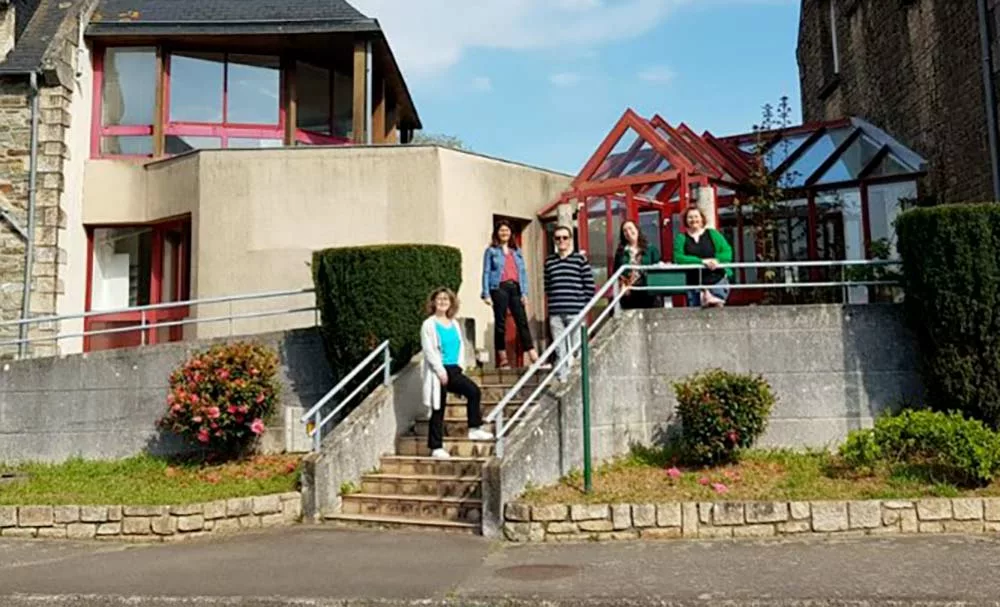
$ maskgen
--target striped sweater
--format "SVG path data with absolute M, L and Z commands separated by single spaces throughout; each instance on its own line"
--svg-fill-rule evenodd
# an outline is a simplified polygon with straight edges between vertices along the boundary
M 595 284 L 592 270 L 588 262 L 581 254 L 575 252 L 562 259 L 558 254 L 552 254 L 546 260 L 544 270 L 544 278 L 545 290 L 548 300 L 548 315 L 573 315 L 579 313 L 593 296 L 595 292 Z

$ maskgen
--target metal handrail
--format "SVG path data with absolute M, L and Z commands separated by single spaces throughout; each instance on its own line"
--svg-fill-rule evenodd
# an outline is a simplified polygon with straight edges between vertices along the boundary
M 308 424 L 310 419 L 313 418 L 312 425 L 307 434 L 313 438 L 313 451 L 320 451 L 322 436 L 322 428 L 340 412 L 346 404 L 365 388 L 374 377 L 381 373 L 383 377 L 383 385 L 390 385 L 391 359 L 389 345 L 389 341 L 385 340 L 377 347 L 346 376 L 305 413 L 301 416 L 300 421 Z M 322 417 L 322 410 L 324 406 L 368 365 L 374 361 L 381 352 L 384 361 L 349 395 L 343 399 L 326 415 Z
M 588 336 L 592 340 L 601 325 L 619 306 L 621 300 L 629 290 L 644 291 L 672 291 L 681 292 L 709 288 L 715 285 L 700 284 L 671 287 L 636 287 L 620 288 L 619 279 L 627 272 L 634 270 L 648 272 L 706 270 L 704 265 L 695 265 L 660 263 L 653 265 L 625 265 L 619 268 L 597 291 L 584 307 L 552 342 L 503 397 L 485 420 L 495 424 L 496 447 L 495 451 L 498 458 L 502 458 L 504 451 L 504 438 L 514 423 L 523 418 L 532 403 L 550 383 L 560 369 L 571 362 L 575 353 L 583 344 L 573 346 L 569 336 L 580 332 L 580 327 L 586 318 L 607 295 L 609 290 L 613 292 L 609 304 L 590 325 Z M 850 267 L 854 266 L 871 267 L 898 266 L 902 262 L 897 260 L 825 260 L 821 261 L 759 262 L 747 262 L 718 264 L 717 269 L 742 269 Z M 730 284 L 726 288 L 767 289 L 833 287 L 896 286 L 896 281 L 851 281 L 846 279 L 842 281 Z M 504 418 L 504 409 L 542 368 L 562 343 L 570 341 L 566 356 L 554 364 L 549 372 L 505 423 Z
M 140 331 L 142 345 L 146 345 L 146 330 L 192 325 L 230 322 L 230 337 L 234 334 L 233 321 L 248 319 L 318 312 L 318 308 L 314 306 L 232 314 L 232 304 L 236 302 L 253 301 L 312 294 L 316 292 L 313 287 L 291 290 L 262 292 L 225 296 L 220 296 L 108 310 L 95 310 L 72 314 L 5 321 L 0 321 L 0 328 L 18 325 L 57 323 L 68 320 L 83 319 L 125 313 L 140 313 L 140 324 L 106 329 L 86 330 L 74 333 L 59 333 L 31 336 L 25 338 L 0 342 L 0 347 L 40 342 L 58 342 L 62 340 Z M 205 317 L 196 317 L 170 321 L 147 322 L 147 312 L 175 308 L 197 306 L 205 306 L 226 303 L 230 305 L 230 314 Z

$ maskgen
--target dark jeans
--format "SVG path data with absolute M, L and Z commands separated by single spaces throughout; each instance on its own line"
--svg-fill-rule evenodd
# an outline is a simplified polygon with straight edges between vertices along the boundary
M 429 425 L 428 440 L 428 447 L 433 450 L 442 447 L 444 435 L 444 419 L 448 393 L 454 394 L 464 397 L 467 401 L 466 405 L 468 424 L 469 429 L 479 428 L 482 424 L 480 405 L 481 399 L 481 392 L 479 387 L 463 373 L 461 367 L 449 365 L 444 367 L 448 377 L 447 385 L 442 386 L 440 407 L 432 412 Z
M 506 315 L 509 308 L 514 319 L 521 347 L 526 351 L 534 349 L 534 345 L 525 310 L 521 300 L 522 295 L 519 283 L 508 281 L 501 284 L 490 293 L 494 315 L 495 327 L 494 337 L 496 352 L 505 352 L 506 344 Z

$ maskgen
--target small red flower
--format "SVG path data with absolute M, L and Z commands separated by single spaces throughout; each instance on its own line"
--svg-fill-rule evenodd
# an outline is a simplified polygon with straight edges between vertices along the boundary
M 259 435 L 263 433 L 265 428 L 264 423 L 260 418 L 256 418 L 251 424 L 250 428 L 253 433 Z
M 216 419 L 220 417 L 221 413 L 217 406 L 211 406 L 206 410 L 206 414 L 209 419 Z
M 208 443 L 210 439 L 209 431 L 203 427 L 198 433 L 197 437 L 200 442 L 204 443 Z
M 227 409 L 228 413 L 232 414 L 236 414 L 239 410 L 237 406 L 235 405 L 230 404 Z
M 716 493 L 723 494 L 728 493 L 729 489 L 725 484 L 721 483 L 715 483 L 711 485 L 713 489 Z
M 707 477 L 702 477 L 698 479 L 698 483 L 703 486 L 705 486 L 709 485 L 710 481 Z
M 202 422 L 203 418 L 200 416 L 196 416 L 192 417 L 192 422 L 196 423 L 197 424 Z
M 680 470 L 676 467 L 672 467 L 667 470 L 667 474 L 670 478 L 675 479 L 679 478 L 682 474 Z
M 256 399 L 256 403 L 259 404 L 263 403 L 266 397 L 264 393 L 262 392 L 257 395 Z

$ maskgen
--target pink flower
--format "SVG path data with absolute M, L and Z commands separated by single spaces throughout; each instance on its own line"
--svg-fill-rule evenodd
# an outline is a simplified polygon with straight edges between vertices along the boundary
M 204 443 L 208 443 L 210 439 L 209 431 L 203 427 L 198 433 L 197 438 L 200 442 Z
M 703 486 L 707 486 L 710 482 L 708 478 L 706 477 L 702 477 L 698 479 L 698 483 Z
M 716 493 L 723 494 L 728 493 L 729 489 L 725 484 L 721 483 L 712 483 L 712 488 Z
M 239 410 L 237 406 L 235 405 L 230 404 L 227 409 L 228 413 L 232 414 L 236 414 Z
M 675 479 L 679 478 L 682 474 L 680 470 L 676 467 L 672 467 L 667 470 L 667 474 L 670 478 Z
M 257 395 L 256 399 L 256 403 L 259 404 L 263 403 L 265 399 L 266 398 L 264 393 L 262 392 Z
M 251 368 L 250 373 L 252 374 L 250 375 L 256 376 L 260 374 L 259 370 L 255 368 Z
M 192 417 L 192 422 L 198 424 L 196 423 L 201 423 L 203 418 L 200 416 L 196 416 Z
M 200 399 L 197 394 L 191 394 L 190 396 L 190 400 L 192 404 L 197 404 L 200 400 Z
M 215 406 L 211 406 L 206 410 L 206 414 L 209 419 L 216 419 L 220 417 L 221 413 L 219 407 Z
M 182 406 L 179 404 L 174 404 L 171 408 L 171 410 L 175 413 L 179 412 L 182 410 Z
M 264 422 L 260 418 L 256 418 L 251 424 L 250 428 L 253 433 L 259 435 L 264 432 Z
M 734 431 L 730 431 L 727 436 L 730 441 L 731 442 L 736 443 L 738 440 L 738 434 Z
M 221 379 L 224 380 L 229 379 L 230 375 L 229 371 L 225 369 L 222 369 L 217 372 L 217 376 Z
M 239 407 L 239 412 L 243 414 L 249 413 L 248 412 L 249 408 L 245 405 L 243 405 Z
M 175 398 L 174 394 L 169 394 L 167 400 L 168 404 L 172 404 L 174 403 L 176 398 Z
M 722 473 L 728 479 L 734 481 L 740 480 L 741 476 L 740 476 L 739 472 L 731 470 L 727 470 Z

